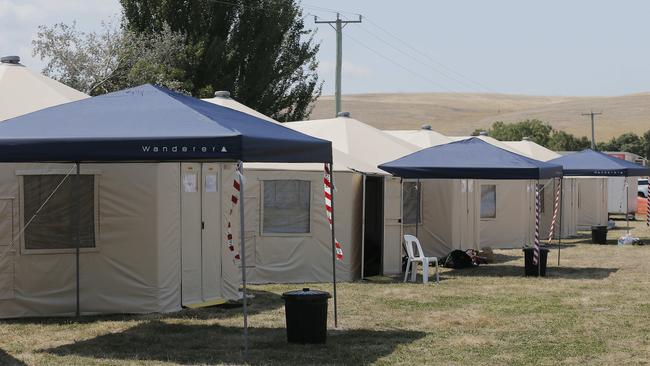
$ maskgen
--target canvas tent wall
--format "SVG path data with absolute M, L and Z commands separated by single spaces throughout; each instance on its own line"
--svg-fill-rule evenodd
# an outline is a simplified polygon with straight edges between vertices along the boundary
M 172 311 L 200 302 L 239 298 L 240 270 L 225 240 L 226 222 L 232 222 L 234 237 L 238 240 L 239 220 L 232 218 L 229 213 L 236 164 L 231 160 L 298 161 L 331 160 L 331 144 L 232 110 L 212 105 L 156 86 L 144 86 L 43 110 L 0 123 L 0 161 L 8 162 L 0 167 L 0 215 L 0 234 L 3 244 L 1 317 L 75 314 L 75 273 L 79 273 L 79 300 L 81 313 L 138 313 Z M 71 233 L 80 224 L 79 272 L 75 271 L 76 236 Z M 78 188 L 62 178 L 73 171 L 71 161 L 81 167 L 80 175 L 72 175 Z M 22 236 L 18 235 L 31 219 L 33 211 L 44 202 L 43 209 Z M 82 215 L 71 221 L 70 213 L 77 201 Z M 13 246 L 6 243 L 12 237 L 20 239 Z M 39 163 L 40 159 L 59 163 Z M 55 123 L 58 128 L 44 128 Z
M 536 183 L 530 180 L 476 180 L 473 184 L 478 191 L 473 202 L 479 215 L 478 223 L 479 227 L 478 247 L 505 248 L 519 248 L 525 245 L 529 245 L 534 229 L 534 189 Z M 528 156 L 519 150 L 503 142 L 488 136 L 476 136 L 475 138 L 507 151 L 521 155 Z M 496 208 L 494 214 L 485 211 L 481 219 L 480 209 L 483 202 L 487 210 L 491 205 Z M 469 136 L 456 136 L 450 138 L 455 141 L 468 140 Z M 482 201 L 480 189 L 485 193 Z M 543 180 L 540 184 L 547 184 Z
M 54 80 L 32 71 L 20 63 L 20 58 L 16 56 L 9 56 L 0 58 L 0 121 L 15 117 L 41 109 L 69 102 L 88 98 L 87 95 L 64 85 Z
M 555 238 L 560 235 L 559 229 L 563 238 L 571 237 L 577 235 L 578 225 L 578 185 L 575 178 L 565 177 L 562 183 L 562 200 L 561 211 L 557 214 L 562 217 L 561 225 L 556 225 L 555 234 Z M 502 141 L 502 143 L 510 147 L 525 156 L 541 161 L 548 161 L 561 157 L 562 155 L 527 139 L 520 141 Z M 543 209 L 540 216 L 541 238 L 548 238 L 552 219 L 555 196 L 558 182 L 545 182 L 545 187 L 542 193 L 543 204 L 542 205 Z M 582 182 L 587 185 L 592 184 L 597 187 L 598 182 Z
M 627 209 L 627 214 L 634 214 L 637 210 L 637 203 L 638 179 L 635 177 L 610 177 L 607 184 L 608 190 L 608 212 L 614 214 L 625 214 Z M 642 165 L 646 165 L 646 160 L 640 156 L 629 152 L 605 152 L 607 155 Z
M 130 313 L 166 312 L 180 310 L 182 305 L 225 299 L 237 299 L 240 280 L 239 271 L 222 245 L 223 231 L 227 218 L 220 205 L 204 205 L 202 213 L 201 203 L 228 202 L 230 192 L 207 193 L 200 177 L 212 169 L 219 178 L 218 187 L 228 187 L 234 173 L 234 164 L 214 163 L 197 163 L 194 171 L 187 171 L 194 163 L 145 163 L 119 164 L 84 164 L 81 170 L 85 192 L 83 204 L 93 236 L 80 255 L 80 283 L 83 314 L 124 312 Z M 1 164 L 0 169 L 0 243 L 2 270 L 0 285 L 0 317 L 73 315 L 75 311 L 75 265 L 74 244 L 66 235 L 72 208 L 72 178 L 68 177 L 58 196 L 46 205 L 44 211 L 14 246 L 10 246 L 12 240 L 30 218 L 35 207 L 71 169 L 71 164 Z M 182 186 L 182 177 L 195 173 L 197 186 L 192 192 Z M 211 230 L 202 234 L 201 221 Z
M 368 275 L 371 263 L 380 274 L 397 274 L 401 272 L 400 181 L 375 167 L 385 157 L 396 157 L 414 151 L 418 148 L 359 121 L 345 115 L 333 119 L 283 123 L 288 127 L 309 135 L 332 141 L 334 155 L 336 191 L 339 196 L 335 218 L 340 242 L 343 246 L 344 260 L 340 265 L 342 280 L 352 280 L 359 277 L 362 267 Z M 256 247 L 255 260 L 258 267 L 251 269 L 255 282 L 288 282 L 323 281 L 325 277 L 320 264 L 314 264 L 315 271 L 306 265 L 320 259 L 307 260 L 305 256 L 318 255 L 329 238 L 323 228 L 326 223 L 323 211 L 322 180 L 322 165 L 303 164 L 291 166 L 280 164 L 248 164 L 247 168 L 250 175 L 254 176 L 249 198 L 260 203 L 246 211 L 260 222 L 259 228 L 249 234 Z M 312 195 L 309 211 L 310 231 L 289 235 L 285 233 L 265 234 L 263 224 L 265 217 L 264 205 L 267 182 L 276 180 L 301 181 L 310 184 Z M 288 244 L 294 250 L 290 255 L 280 255 L 275 248 Z M 278 270 L 283 267 L 298 268 L 289 276 L 280 276 Z M 368 263 L 372 251 L 378 262 Z M 377 205 L 371 210 L 364 210 L 364 200 L 366 206 Z M 375 225 L 376 231 L 371 231 L 368 224 Z M 370 194 L 375 193 L 374 198 L 365 200 Z
M 331 277 L 330 241 L 331 237 L 325 213 L 323 191 L 323 164 L 245 163 L 248 180 L 245 190 L 246 198 L 246 222 L 250 223 L 247 230 L 247 260 L 249 281 L 253 283 L 285 283 L 328 282 Z M 341 244 L 344 255 L 343 261 L 337 261 L 337 279 L 341 281 L 351 281 L 359 277 L 361 262 L 360 230 L 362 226 L 361 201 L 362 172 L 373 174 L 385 174 L 376 167 L 353 157 L 337 149 L 333 149 L 334 164 L 333 171 L 337 192 L 337 208 L 335 215 L 337 230 L 337 238 Z M 253 115 L 274 123 L 278 122 L 232 99 L 227 92 L 216 92 L 214 98 L 203 100 Z

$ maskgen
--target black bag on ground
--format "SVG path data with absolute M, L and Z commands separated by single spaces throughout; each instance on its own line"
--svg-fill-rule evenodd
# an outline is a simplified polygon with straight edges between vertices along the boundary
M 439 264 L 444 267 L 449 268 L 459 269 L 473 267 L 474 265 L 472 258 L 465 251 L 459 250 L 454 250 L 447 255 L 439 259 Z

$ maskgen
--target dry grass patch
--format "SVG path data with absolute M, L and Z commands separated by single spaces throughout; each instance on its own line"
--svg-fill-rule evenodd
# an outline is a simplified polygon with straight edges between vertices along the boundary
M 404 284 L 398 279 L 381 279 L 376 282 L 339 284 L 339 329 L 330 329 L 328 343 L 317 347 L 286 344 L 281 293 L 302 286 L 290 285 L 252 286 L 256 296 L 251 306 L 251 350 L 247 363 L 259 365 L 344 364 L 358 365 L 427 364 L 459 365 L 472 364 L 644 364 L 650 357 L 650 271 L 647 264 L 650 259 L 650 246 L 623 247 L 591 245 L 584 236 L 570 241 L 563 249 L 561 266 L 557 267 L 557 250 L 551 250 L 547 278 L 523 278 L 521 250 L 498 250 L 499 263 L 468 270 L 442 270 L 440 285 Z M 32 319 L 3 321 L 0 328 L 0 364 L 67 365 L 242 364 L 241 345 L 241 308 L 216 307 L 162 315 L 89 317 L 81 319 Z M 650 230 L 637 221 L 633 233 L 650 242 Z M 624 232 L 620 229 L 610 232 L 609 240 L 614 240 Z M 314 288 L 329 289 L 328 284 L 313 284 Z

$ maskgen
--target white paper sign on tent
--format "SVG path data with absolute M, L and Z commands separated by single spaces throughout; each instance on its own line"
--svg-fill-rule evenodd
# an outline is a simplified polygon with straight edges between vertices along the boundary
M 204 188 L 205 192 L 217 192 L 217 175 L 215 174 L 209 174 L 205 176 L 204 181 Z
M 183 178 L 184 191 L 189 193 L 196 192 L 197 192 L 197 175 L 194 173 L 186 173 Z

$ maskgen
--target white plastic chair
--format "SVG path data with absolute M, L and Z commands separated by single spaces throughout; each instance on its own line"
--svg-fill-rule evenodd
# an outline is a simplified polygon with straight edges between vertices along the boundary
M 438 261 L 437 257 L 424 257 L 422 249 L 419 241 L 414 235 L 404 235 L 408 259 L 404 278 L 404 282 L 406 282 L 409 271 L 411 271 L 411 281 L 415 282 L 417 273 L 417 264 L 418 262 L 422 264 L 423 272 L 423 283 L 428 283 L 429 267 L 429 263 L 435 263 L 436 283 L 439 283 Z M 416 257 L 415 250 L 417 248 L 417 255 Z M 416 248 L 414 250 L 414 244 Z

